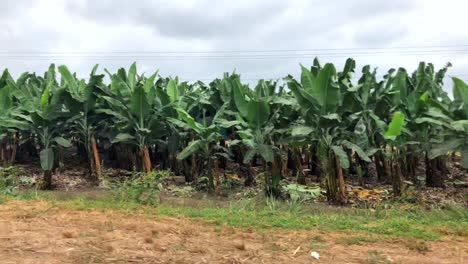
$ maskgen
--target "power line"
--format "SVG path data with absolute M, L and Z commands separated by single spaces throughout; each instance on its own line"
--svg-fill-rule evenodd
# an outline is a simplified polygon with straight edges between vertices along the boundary
M 239 56 L 0 56 L 0 58 L 6 60 L 87 60 L 91 59 L 108 60 L 141 60 L 145 61 L 158 60 L 167 60 L 171 61 L 186 60 L 246 60 L 269 59 L 303 59 L 319 57 L 326 58 L 335 58 L 350 57 L 354 58 L 367 57 L 403 56 L 436 56 L 459 55 L 463 55 L 468 54 L 468 51 L 448 52 L 440 52 L 396 53 L 375 53 L 343 54 L 316 54 L 282 55 L 267 55 L 259 56 L 261 55 Z
M 91 53 L 98 54 L 127 53 L 136 54 L 165 53 L 170 54 L 178 53 L 182 54 L 187 53 L 187 54 L 198 53 L 202 54 L 205 53 L 256 53 L 283 52 L 304 52 L 327 51 L 339 51 L 362 50 L 387 50 L 410 49 L 410 50 L 417 49 L 449 48 L 464 48 L 468 47 L 468 45 L 431 45 L 429 46 L 403 46 L 381 47 L 361 47 L 339 48 L 324 48 L 302 49 L 280 49 L 258 50 L 228 50 L 206 51 L 174 51 L 170 50 L 164 51 L 0 51 L 0 53 L 6 53 L 41 54 L 66 54 L 64 53 L 73 54 L 82 54 Z
M 58 54 L 36 55 L 22 55 L 0 54 L 0 57 L 68 57 L 90 57 L 94 58 L 109 57 L 137 57 L 172 58 L 213 58 L 224 57 L 228 58 L 241 57 L 260 57 L 283 56 L 316 56 L 321 55 L 325 56 L 330 55 L 345 55 L 347 56 L 351 54 L 359 55 L 388 54 L 426 54 L 453 53 L 457 53 L 459 52 L 464 53 L 468 52 L 468 49 L 460 49 L 458 50 L 432 50 L 410 51 L 385 51 L 363 52 L 351 52 L 342 53 L 344 52 L 336 53 L 338 52 L 326 53 L 305 53 L 287 54 L 283 53 L 273 54 L 253 54 L 245 55 L 241 54 L 235 55 L 170 55 L 114 55 L 79 54 L 78 55 L 72 54 Z

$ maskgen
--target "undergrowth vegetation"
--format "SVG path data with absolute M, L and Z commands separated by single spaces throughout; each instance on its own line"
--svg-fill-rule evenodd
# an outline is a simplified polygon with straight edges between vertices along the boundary
M 159 201 L 159 194 L 163 189 L 163 183 L 166 178 L 171 174 L 167 171 L 152 171 L 148 173 L 138 173 L 134 174 L 131 178 L 124 181 L 115 183 L 113 189 L 113 196 L 116 200 L 120 201 L 129 202 L 135 202 L 147 205 L 156 205 Z

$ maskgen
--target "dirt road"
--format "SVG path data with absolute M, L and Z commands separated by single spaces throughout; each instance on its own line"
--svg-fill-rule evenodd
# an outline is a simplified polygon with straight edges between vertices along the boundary
M 256 231 L 236 229 L 230 227 L 213 225 L 195 219 L 166 217 L 127 213 L 115 210 L 79 210 L 58 208 L 46 201 L 9 201 L 0 205 L 0 263 L 7 263 L 435 263 L 467 263 L 468 259 L 468 245 L 466 237 L 445 237 L 439 242 L 423 242 L 419 246 L 416 241 L 394 240 L 383 240 L 362 242 L 356 239 L 356 234 L 309 231 L 263 230 Z M 320 262 L 314 259 L 309 255 L 313 249 L 320 254 Z

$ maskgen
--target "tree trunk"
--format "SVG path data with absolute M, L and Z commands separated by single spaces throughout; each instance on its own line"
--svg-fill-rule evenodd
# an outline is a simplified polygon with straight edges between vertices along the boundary
M 344 205 L 347 204 L 347 198 L 345 184 L 342 168 L 341 168 L 339 159 L 335 156 L 334 158 L 335 160 L 336 172 L 338 180 L 338 195 L 337 200 L 340 204 Z
M 306 184 L 305 175 L 303 170 L 301 161 L 300 156 L 301 154 L 299 149 L 295 149 L 293 154 L 295 161 L 295 168 L 297 179 L 297 183 L 305 185 Z
M 430 160 L 426 154 L 425 158 L 426 172 L 426 186 L 433 187 L 443 187 L 443 171 L 441 171 L 437 165 L 438 161 L 438 158 Z
M 220 184 L 221 186 L 220 178 L 219 167 L 218 160 L 216 157 L 214 160 L 214 173 L 216 184 L 215 188 L 215 192 L 218 196 L 220 193 Z
M 326 172 L 326 190 L 327 200 L 332 203 L 336 202 L 336 201 L 338 194 L 338 190 L 336 178 L 336 171 L 335 173 L 336 168 L 334 158 L 334 154 L 333 156 L 330 152 L 326 161 L 322 161 L 322 166 Z
M 377 177 L 380 182 L 386 180 L 388 176 L 385 166 L 385 161 L 382 153 L 375 153 L 374 156 L 374 161 L 376 168 L 377 173 Z
M 399 163 L 397 159 L 396 158 L 393 162 L 392 167 L 393 167 L 392 180 L 392 187 L 393 193 L 395 197 L 400 197 L 401 195 L 402 178 L 402 174 L 401 169 Z
M 94 160 L 94 167 L 96 171 L 97 180 L 100 181 L 102 180 L 102 175 L 100 159 L 96 141 L 94 134 L 91 137 L 91 144 Z
M 317 146 L 313 146 L 309 149 L 311 149 L 310 154 L 311 157 L 310 164 L 311 173 L 316 176 L 317 182 L 318 182 L 323 172 L 320 165 L 318 164 L 320 163 L 318 155 L 318 148 Z
M 52 188 L 52 173 L 49 169 L 48 171 L 44 171 L 43 176 L 43 182 L 41 188 L 44 190 L 51 190 Z
M 3 163 L 1 163 L 4 167 L 5 165 L 5 149 L 3 145 L 0 145 L 0 161 Z
M 13 134 L 12 143 L 12 150 L 9 162 L 9 165 L 13 165 L 15 161 L 17 150 L 17 137 L 16 133 Z
M 271 171 L 271 175 L 266 175 L 265 178 L 265 182 L 267 190 L 266 191 L 268 196 L 270 196 L 279 197 L 280 193 L 280 192 L 278 184 L 281 178 L 280 172 L 280 168 L 279 168 L 281 160 L 276 154 L 275 156 L 272 163 Z
M 287 152 L 288 154 L 288 147 L 283 145 L 283 155 L 281 155 L 281 173 L 282 177 L 287 178 L 289 176 L 288 169 L 288 157 Z
M 197 155 L 195 154 L 193 154 L 191 158 L 191 181 L 195 181 L 196 180 L 198 175 L 197 174 L 197 158 L 196 160 Z
M 152 167 L 150 158 L 149 153 L 148 147 L 145 144 L 143 151 L 143 161 L 144 171 L 147 173 L 151 172 Z

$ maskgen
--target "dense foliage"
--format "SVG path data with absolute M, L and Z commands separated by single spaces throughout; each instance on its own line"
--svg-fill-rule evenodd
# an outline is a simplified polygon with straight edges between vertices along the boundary
M 416 167 L 420 160 L 425 164 L 426 184 L 430 186 L 442 186 L 447 171 L 446 160 L 449 155 L 461 155 L 461 165 L 468 169 L 468 87 L 461 79 L 453 78 L 453 99 L 442 90 L 444 76 L 450 64 L 436 72 L 433 65 L 422 62 L 413 74 L 402 68 L 390 70 L 379 80 L 376 71 L 369 66 L 363 67 L 361 77 L 355 83 L 355 61 L 349 58 L 341 72 L 332 64 L 321 65 L 316 59 L 311 68 L 301 67 L 301 79 L 296 81 L 291 75 L 284 79 L 286 86 L 280 86 L 274 81 L 260 80 L 252 90 L 236 73 L 228 74 L 207 84 L 199 81 L 194 83 L 180 82 L 178 78 L 164 78 L 155 73 L 149 76 L 137 74 L 136 64 L 131 65 L 128 71 L 122 68 L 115 73 L 107 72 L 109 84 L 104 74 L 98 74 L 96 65 L 87 80 L 79 79 L 64 66 L 58 67 L 59 78 L 54 65 L 42 76 L 27 72 L 15 79 L 5 70 L 0 78 L 0 161 L 5 166 L 29 157 L 39 157 L 44 174 L 43 188 L 52 188 L 52 172 L 62 163 L 64 149 L 75 146 L 80 156 L 88 160 L 90 175 L 99 181 L 102 164 L 149 173 L 154 167 L 169 169 L 191 181 L 207 175 L 210 190 L 219 191 L 221 168 L 225 168 L 228 161 L 240 164 L 246 178 L 246 185 L 254 184 L 255 178 L 250 166 L 262 164 L 267 194 L 276 196 L 280 190 L 279 181 L 292 173 L 301 184 L 308 174 L 321 175 L 327 190 L 327 198 L 333 202 L 346 204 L 345 176 L 371 177 L 368 164 L 374 163 L 379 181 L 392 183 L 394 195 L 399 196 L 404 182 L 417 182 Z

